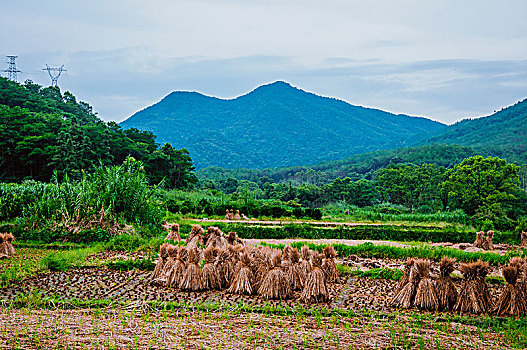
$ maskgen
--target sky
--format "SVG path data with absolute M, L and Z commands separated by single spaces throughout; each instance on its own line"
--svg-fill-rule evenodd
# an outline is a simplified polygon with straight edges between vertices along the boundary
M 283 80 L 304 90 L 341 99 L 353 104 L 377 108 L 392 112 L 425 117 L 450 124 L 463 118 L 484 116 L 527 97 L 527 0 L 434 0 L 327 0 L 321 1 L 299 0 L 264 1 L 258 0 L 188 0 L 119 0 L 63 1 L 17 0 L 0 3 L 0 55 L 17 55 L 18 81 L 29 79 L 43 85 L 50 85 L 50 78 L 42 68 L 63 66 L 66 70 L 58 80 L 61 89 L 71 91 L 78 99 L 90 103 L 103 120 L 122 121 L 137 111 L 155 103 L 174 90 L 189 90 L 223 98 L 235 98 L 271 81 Z

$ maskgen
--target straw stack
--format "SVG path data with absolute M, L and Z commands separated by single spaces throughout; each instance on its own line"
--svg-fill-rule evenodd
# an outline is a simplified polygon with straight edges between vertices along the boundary
M 454 265 L 457 259 L 453 258 L 443 257 L 440 262 L 440 275 L 436 281 L 436 289 L 438 300 L 438 309 L 441 310 L 446 310 L 444 309 L 452 310 L 455 305 L 457 298 L 458 294 L 450 275 L 454 270 Z

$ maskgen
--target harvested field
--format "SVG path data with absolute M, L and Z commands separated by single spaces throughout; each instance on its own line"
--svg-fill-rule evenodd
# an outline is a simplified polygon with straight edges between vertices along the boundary
M 154 311 L 111 309 L 56 310 L 0 309 L 0 341 L 4 344 L 2 348 L 15 348 L 34 349 L 47 348 L 92 349 L 98 348 L 137 349 L 302 349 L 306 348 L 325 349 L 386 349 L 415 348 L 456 349 L 496 349 L 507 348 L 497 333 L 470 325 L 454 322 L 438 322 L 433 319 L 417 319 L 410 315 L 365 315 L 324 317 L 319 315 L 309 316 L 298 314 L 283 316 L 261 313 L 240 313 L 232 311 L 168 310 Z

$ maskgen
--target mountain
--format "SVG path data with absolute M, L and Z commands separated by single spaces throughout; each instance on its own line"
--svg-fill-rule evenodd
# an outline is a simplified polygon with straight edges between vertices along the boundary
M 359 153 L 407 146 L 437 134 L 446 129 L 446 125 L 424 118 L 397 115 L 375 109 L 356 106 L 337 99 L 319 96 L 294 87 L 285 82 L 280 81 L 261 86 L 247 94 L 230 100 L 209 97 L 195 92 L 173 92 L 157 103 L 135 114 L 120 124 L 123 128 L 134 128 L 151 131 L 158 136 L 157 143 L 171 142 L 174 147 L 188 149 L 197 168 L 216 166 L 228 168 L 261 168 L 312 164 L 344 158 Z
M 473 147 L 478 153 L 491 155 L 506 158 L 510 161 L 515 161 L 521 164 L 527 164 L 527 99 L 505 108 L 489 116 L 475 119 L 466 119 L 450 126 L 444 132 L 425 141 L 422 143 L 434 143 L 455 144 Z

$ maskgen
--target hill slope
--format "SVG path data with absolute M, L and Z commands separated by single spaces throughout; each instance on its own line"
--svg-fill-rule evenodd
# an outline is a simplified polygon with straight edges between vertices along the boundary
M 448 127 L 445 133 L 439 135 L 431 138 L 425 142 L 465 145 L 474 147 L 479 153 L 497 156 L 523 164 L 527 164 L 527 98 L 509 107 L 503 109 L 489 116 L 476 119 L 466 119 Z
M 436 135 L 447 127 L 443 124 L 426 119 L 393 114 L 378 110 L 354 106 L 343 101 L 320 96 L 295 88 L 284 82 L 277 82 L 262 86 L 243 96 L 230 100 L 209 97 L 193 92 L 173 92 L 158 103 L 138 112 L 120 124 L 125 128 L 135 128 L 152 131 L 158 136 L 157 142 L 170 142 L 176 147 L 188 148 L 197 168 L 209 166 L 259 168 L 310 164 L 339 159 L 355 154 L 410 145 L 432 135 Z

